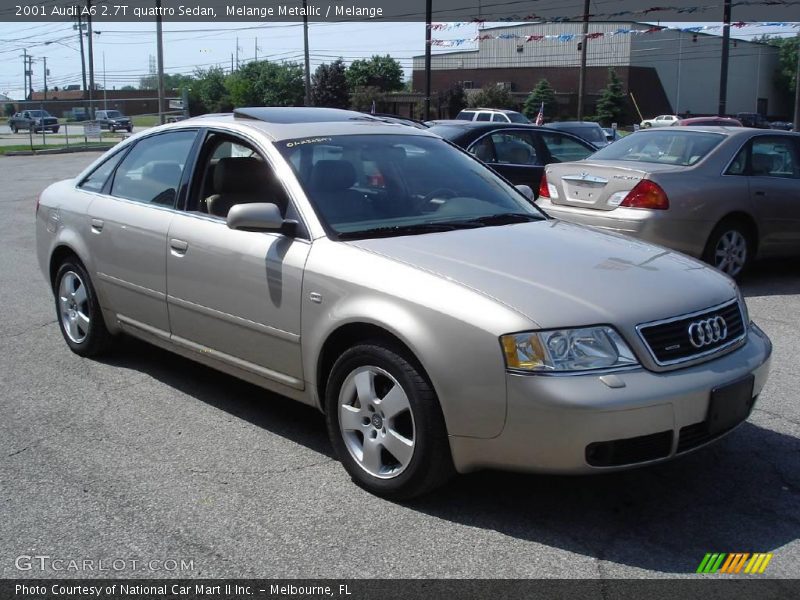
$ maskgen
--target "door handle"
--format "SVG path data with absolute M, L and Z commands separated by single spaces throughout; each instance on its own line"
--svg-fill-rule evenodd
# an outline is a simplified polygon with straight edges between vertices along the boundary
M 178 239 L 170 239 L 170 246 L 173 254 L 177 256 L 184 256 L 188 248 L 188 242 Z
M 91 228 L 94 233 L 100 233 L 102 230 L 104 225 L 104 221 L 100 219 L 92 218 L 91 221 Z

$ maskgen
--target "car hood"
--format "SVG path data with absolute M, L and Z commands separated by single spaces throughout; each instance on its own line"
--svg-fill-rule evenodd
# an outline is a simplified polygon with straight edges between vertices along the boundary
M 489 297 L 519 312 L 541 328 L 576 326 L 606 323 L 631 327 L 644 322 L 680 315 L 722 303 L 736 297 L 736 285 L 726 276 L 694 259 L 668 249 L 616 234 L 603 232 L 558 220 L 546 221 L 409 236 L 351 241 L 352 245 L 439 276 Z

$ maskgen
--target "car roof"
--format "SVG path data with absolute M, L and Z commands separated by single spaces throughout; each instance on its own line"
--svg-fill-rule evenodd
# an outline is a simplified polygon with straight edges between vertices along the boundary
M 380 134 L 431 135 L 424 130 L 397 123 L 388 123 L 384 120 L 360 112 L 337 109 L 316 107 L 248 107 L 235 109 L 233 113 L 211 114 L 186 119 L 169 127 L 188 127 L 200 125 L 210 126 L 214 125 L 242 127 L 257 130 L 266 135 L 274 141 L 307 137 L 366 134 L 375 135 Z
M 678 125 L 665 128 L 641 129 L 636 133 L 644 133 L 648 135 L 657 134 L 663 134 L 675 131 L 683 131 L 697 133 L 707 132 L 727 135 L 729 137 L 744 137 L 751 136 L 755 134 L 766 135 L 780 135 L 799 136 L 796 132 L 781 130 L 751 128 L 749 127 L 712 125 L 702 126 Z
M 468 112 L 483 111 L 501 113 L 507 114 L 518 113 L 518 111 L 511 110 L 507 109 L 485 108 L 467 108 L 462 110 L 461 112 Z
M 594 122 L 590 121 L 558 121 L 545 124 L 544 127 L 558 128 L 559 126 L 580 127 L 600 127 L 599 123 Z

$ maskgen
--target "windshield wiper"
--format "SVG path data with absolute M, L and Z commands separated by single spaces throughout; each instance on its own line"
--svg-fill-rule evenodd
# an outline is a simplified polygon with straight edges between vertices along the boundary
M 459 228 L 481 226 L 477 223 L 464 223 L 445 222 L 441 223 L 422 223 L 409 225 L 386 226 L 369 229 L 339 233 L 338 238 L 342 240 L 352 239 L 386 237 L 409 235 L 449 231 Z
M 472 224 L 488 226 L 509 224 L 538 221 L 543 220 L 543 216 L 529 213 L 502 213 L 479 217 L 472 219 L 451 223 L 455 225 Z

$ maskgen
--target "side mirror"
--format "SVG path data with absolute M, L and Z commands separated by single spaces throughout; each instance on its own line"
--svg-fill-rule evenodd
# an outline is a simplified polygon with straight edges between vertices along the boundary
M 531 187 L 527 185 L 515 185 L 516 189 L 524 195 L 528 200 L 533 201 L 534 199 L 534 193 Z
M 292 233 L 297 223 L 291 220 L 284 220 L 278 207 L 271 203 L 247 203 L 234 205 L 228 212 L 226 223 L 230 229 L 252 231 Z

